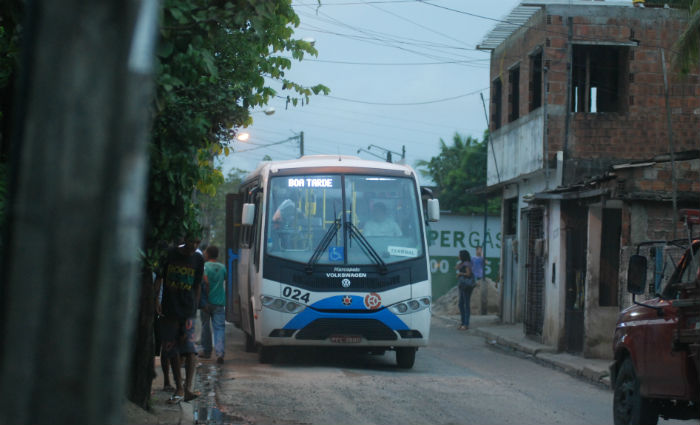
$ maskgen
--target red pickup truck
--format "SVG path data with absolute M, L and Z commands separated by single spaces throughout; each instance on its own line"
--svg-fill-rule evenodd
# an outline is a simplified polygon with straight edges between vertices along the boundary
M 615 361 L 610 369 L 611 382 L 614 390 L 613 415 L 615 424 L 657 424 L 659 416 L 668 419 L 693 419 L 700 418 L 699 358 L 700 354 L 700 280 L 699 270 L 700 241 L 696 240 L 675 251 L 683 254 L 679 261 L 671 263 L 672 272 L 667 280 L 663 281 L 663 273 L 656 272 L 661 276 L 655 290 L 657 297 L 643 302 L 636 302 L 635 295 L 644 294 L 647 283 L 647 258 L 637 254 L 631 256 L 628 271 L 628 291 L 633 294 L 633 305 L 620 313 L 614 335 L 613 346 Z M 660 250 L 667 261 L 672 250 Z

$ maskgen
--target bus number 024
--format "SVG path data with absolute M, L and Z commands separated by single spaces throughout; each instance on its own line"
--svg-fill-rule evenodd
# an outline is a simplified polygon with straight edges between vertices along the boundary
M 302 291 L 298 289 L 287 286 L 285 286 L 282 291 L 282 295 L 286 298 L 290 298 L 297 301 L 303 301 L 308 304 L 310 297 L 310 293 L 306 292 L 302 294 Z

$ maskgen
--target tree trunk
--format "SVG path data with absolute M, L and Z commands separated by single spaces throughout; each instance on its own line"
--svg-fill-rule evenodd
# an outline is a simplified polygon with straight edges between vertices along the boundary
M 140 264 L 138 253 L 142 236 L 147 165 L 146 148 L 151 87 L 150 69 L 143 64 L 152 59 L 155 19 L 145 21 L 146 35 L 140 34 L 136 24 L 140 5 L 150 4 L 152 0 L 69 0 L 55 1 L 37 0 L 27 2 L 22 77 L 17 99 L 23 99 L 13 148 L 17 153 L 15 186 L 11 187 L 10 233 L 4 254 L 7 258 L 3 279 L 0 355 L 0 423 L 121 423 L 131 339 L 138 297 L 137 274 Z

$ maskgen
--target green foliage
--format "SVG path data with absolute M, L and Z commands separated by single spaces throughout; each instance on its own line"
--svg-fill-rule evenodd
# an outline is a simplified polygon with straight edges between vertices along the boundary
M 675 54 L 673 57 L 673 66 L 683 74 L 687 74 L 697 68 L 700 57 L 700 0 L 693 0 L 689 6 L 690 18 L 686 28 L 674 45 L 672 50 Z
M 465 137 L 455 132 L 452 145 L 447 145 L 444 140 L 440 139 L 440 154 L 427 161 L 421 160 L 417 162 L 418 169 L 424 176 L 430 176 L 437 186 L 437 191 L 442 209 L 461 214 L 483 214 L 484 208 L 484 195 L 480 193 L 477 195 L 468 193 L 485 189 L 486 179 L 487 132 L 483 140 L 479 141 L 469 136 Z M 492 199 L 488 201 L 488 214 L 500 214 L 500 200 Z
M 203 241 L 209 245 L 215 245 L 222 249 L 225 245 L 225 221 L 226 195 L 230 193 L 237 193 L 243 178 L 247 172 L 239 169 L 233 169 L 228 174 L 216 188 L 214 196 L 201 197 L 199 204 L 201 212 L 200 219 L 204 229 L 204 236 Z
M 157 58 L 157 84 L 151 150 L 151 173 L 149 182 L 147 251 L 161 242 L 174 240 L 188 230 L 196 230 L 201 211 L 195 197 L 203 204 L 209 198 L 218 196 L 218 187 L 225 183 L 223 174 L 212 166 L 213 156 L 231 152 L 229 144 L 238 129 L 252 122 L 249 111 L 251 107 L 265 105 L 277 93 L 265 83 L 270 79 L 281 81 L 284 87 L 296 101 L 308 102 L 311 95 L 330 92 L 324 85 L 305 87 L 284 79 L 284 72 L 291 67 L 292 61 L 284 57 L 290 55 L 300 61 L 306 54 L 317 55 L 311 43 L 293 39 L 293 28 L 299 25 L 299 19 L 292 8 L 290 0 L 245 0 L 225 1 L 187 0 L 164 0 Z
M 6 134 L 10 128 L 8 121 L 10 117 L 9 110 L 12 106 L 12 98 L 13 82 L 18 78 L 19 61 L 19 49 L 21 34 L 21 27 L 20 23 L 22 19 L 23 3 L 18 0 L 4 0 L 0 6 L 0 229 L 4 228 L 8 208 L 9 186 L 8 181 L 9 177 L 8 152 L 10 134 Z
M 19 45 L 21 28 L 19 24 L 21 17 L 21 4 L 17 1 L 9 0 L 0 7 L 0 91 L 11 86 L 11 82 L 15 75 L 18 67 L 19 53 Z M 0 119 L 2 119 L 4 111 L 0 110 Z

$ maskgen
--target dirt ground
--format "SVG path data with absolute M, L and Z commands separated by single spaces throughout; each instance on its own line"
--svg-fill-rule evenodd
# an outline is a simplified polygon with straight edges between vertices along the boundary
M 471 301 L 471 311 L 473 315 L 485 314 L 481 310 L 481 293 L 484 286 L 487 286 L 488 306 L 486 314 L 497 314 L 500 310 L 501 295 L 500 292 L 500 286 L 497 287 L 495 282 L 487 278 L 486 281 L 481 283 L 479 287 L 475 288 L 472 294 Z M 433 302 L 432 310 L 435 314 L 444 315 L 459 315 L 458 302 L 459 295 L 457 286 L 454 287 L 444 295 Z

